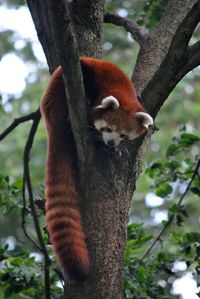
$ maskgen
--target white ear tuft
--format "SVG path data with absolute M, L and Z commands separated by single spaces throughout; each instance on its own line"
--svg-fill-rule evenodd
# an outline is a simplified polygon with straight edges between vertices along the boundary
M 141 124 L 142 125 L 147 129 L 149 129 L 149 125 L 150 126 L 154 124 L 153 118 L 147 113 L 143 112 L 137 112 L 136 115 L 136 117 Z
M 115 110 L 119 108 L 120 106 L 119 101 L 113 96 L 111 95 L 107 97 L 102 100 L 101 104 L 96 107 L 96 108 L 107 109 L 111 108 Z

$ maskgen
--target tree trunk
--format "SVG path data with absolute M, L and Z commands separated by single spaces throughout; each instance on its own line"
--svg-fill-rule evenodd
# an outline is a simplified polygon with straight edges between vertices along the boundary
M 83 222 L 86 233 L 86 239 L 91 259 L 91 271 L 87 281 L 82 284 L 73 286 L 66 290 L 67 298 L 73 299 L 94 298 L 99 298 L 118 299 L 122 298 L 123 282 L 124 256 L 124 247 L 126 239 L 126 232 L 128 216 L 128 212 L 134 187 L 135 177 L 134 169 L 131 170 L 132 184 L 126 170 L 129 169 L 126 153 L 124 157 L 118 157 L 118 153 L 102 153 L 101 149 L 97 149 L 97 155 L 95 160 L 95 164 L 88 165 L 88 169 L 84 173 L 84 177 L 81 178 L 82 184 L 81 203 L 81 213 L 83 217 Z M 125 175 L 121 175 L 124 171 Z
M 80 164 L 80 201 L 83 224 L 86 235 L 86 241 L 91 259 L 91 271 L 87 281 L 78 285 L 66 286 L 64 298 L 71 299 L 121 299 L 123 288 L 124 250 L 126 238 L 126 228 L 130 204 L 136 181 L 150 137 L 149 135 L 145 139 L 141 137 L 132 143 L 126 145 L 127 152 L 120 156 L 117 152 L 106 152 L 91 142 L 92 155 L 86 158 L 86 164 Z M 199 16 L 197 12 L 199 5 L 199 1 L 181 0 L 170 0 L 166 12 L 154 33 L 144 37 L 135 70 L 134 77 L 139 94 L 145 95 L 145 104 L 155 117 L 163 102 L 171 91 L 171 86 L 188 60 L 184 59 L 183 63 L 176 65 L 170 63 L 177 54 L 176 50 L 169 52 L 178 35 L 178 41 L 174 47 L 178 50 L 184 39 L 188 41 L 194 29 L 189 21 L 194 13 L 194 19 L 197 24 Z M 75 1 L 67 1 L 71 17 L 71 21 L 77 38 L 79 51 L 81 55 L 97 57 L 101 56 L 101 40 L 104 5 L 104 0 L 92 1 L 73 0 Z M 48 0 L 26 0 L 30 10 L 51 71 L 59 64 L 59 60 L 54 43 L 51 14 Z M 162 96 L 158 93 L 158 86 L 156 78 L 156 74 L 161 71 L 164 73 L 170 67 L 166 82 L 161 80 Z M 188 42 L 186 42 L 179 52 L 180 60 L 187 49 Z M 166 28 L 168 28 L 168 34 L 161 35 Z M 178 13 L 175 4 L 180 8 Z M 64 29 L 60 28 L 61 35 Z M 191 31 L 187 28 L 191 25 Z M 148 91 L 151 95 L 149 100 Z M 188 35 L 186 39 L 186 30 Z

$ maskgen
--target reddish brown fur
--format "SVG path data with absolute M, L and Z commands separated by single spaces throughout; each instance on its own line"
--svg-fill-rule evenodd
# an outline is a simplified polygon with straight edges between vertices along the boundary
M 47 89 L 42 99 L 41 106 L 42 113 L 44 116 L 48 134 L 48 155 L 46 169 L 46 217 L 50 238 L 58 261 L 63 271 L 65 277 L 72 281 L 83 280 L 88 273 L 89 269 L 89 258 L 81 225 L 81 219 L 78 205 L 76 185 L 76 168 L 73 151 L 73 141 L 67 120 L 67 109 L 64 88 L 61 71 L 59 67 L 52 76 Z
M 98 95 L 92 104 L 97 106 L 101 101 L 101 100 L 107 96 L 111 95 L 117 98 L 123 108 L 123 109 L 136 112 L 139 111 L 145 111 L 144 107 L 140 103 L 137 98 L 136 92 L 133 84 L 127 76 L 115 65 L 107 61 L 94 59 L 93 58 L 81 57 L 81 62 L 84 66 L 90 70 L 91 78 L 95 80 L 95 84 L 99 89 L 99 93 Z
M 50 81 L 41 103 L 41 110 L 45 119 L 48 135 L 48 154 L 46 170 L 46 196 L 47 200 L 46 207 L 46 218 L 51 241 L 58 261 L 62 269 L 65 276 L 72 280 L 78 281 L 84 279 L 88 273 L 89 269 L 89 256 L 84 239 L 85 237 L 81 225 L 81 219 L 78 204 L 76 181 L 76 158 L 74 145 L 72 135 L 68 121 L 68 115 L 61 69 L 60 66 L 53 74 Z M 128 127 L 127 113 L 134 115 L 136 111 L 145 111 L 141 104 L 138 102 L 135 90 L 132 83 L 124 73 L 116 66 L 109 62 L 83 57 L 80 59 L 82 67 L 86 96 L 91 107 L 93 118 L 98 118 L 101 111 L 93 109 L 92 108 L 100 103 L 104 97 L 112 95 L 118 99 L 120 103 L 120 107 L 113 118 L 113 122 L 121 119 Z

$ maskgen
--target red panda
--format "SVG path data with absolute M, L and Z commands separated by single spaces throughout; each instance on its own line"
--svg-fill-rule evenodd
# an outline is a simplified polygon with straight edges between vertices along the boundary
M 48 136 L 48 154 L 46 166 L 46 218 L 49 235 L 55 254 L 64 276 L 69 281 L 76 282 L 85 280 L 89 272 L 89 256 L 85 241 L 85 236 L 81 224 L 81 220 L 77 188 L 78 188 L 76 162 L 76 153 L 69 121 L 68 116 L 64 85 L 62 75 L 61 67 L 58 67 L 53 74 L 41 102 L 41 111 L 45 120 Z M 93 125 L 99 133 L 104 143 L 110 147 L 116 147 L 121 141 L 126 139 L 131 140 L 146 132 L 153 123 L 153 119 L 146 111 L 137 98 L 136 92 L 132 82 L 128 78 L 118 67 L 108 61 L 85 57 L 81 57 L 80 59 L 86 96 L 88 102 L 90 118 Z

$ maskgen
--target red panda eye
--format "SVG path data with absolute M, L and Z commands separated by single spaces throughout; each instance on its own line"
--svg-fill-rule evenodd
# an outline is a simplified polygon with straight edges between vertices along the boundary
M 100 132 L 106 132 L 111 133 L 113 130 L 111 128 L 107 127 L 102 127 L 101 129 L 100 127 Z
M 127 138 L 127 135 L 122 133 L 121 135 L 120 133 L 120 137 L 123 139 Z

